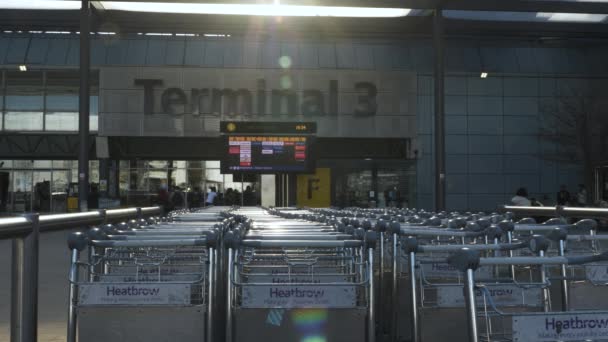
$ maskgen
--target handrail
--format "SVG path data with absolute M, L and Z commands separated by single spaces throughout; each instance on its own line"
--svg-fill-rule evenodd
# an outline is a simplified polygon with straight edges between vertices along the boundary
M 608 218 L 608 208 L 597 208 L 577 207 L 555 206 L 546 207 L 520 206 L 504 205 L 497 208 L 502 212 L 513 212 L 517 217 L 531 216 L 554 217 L 565 217 L 588 218 Z
M 91 211 L 87 212 L 59 214 L 40 215 L 38 226 L 40 232 L 63 230 L 106 223 L 113 223 L 128 219 L 134 219 L 148 216 L 159 215 L 162 213 L 161 207 L 146 207 L 144 208 L 133 208 Z M 9 239 L 19 237 L 33 232 L 34 227 L 26 218 L 21 217 L 0 218 L 0 239 Z
M 39 255 L 39 236 L 41 232 L 66 230 L 80 227 L 119 222 L 123 220 L 138 219 L 148 216 L 162 215 L 162 207 L 149 207 L 108 210 L 101 210 L 77 213 L 40 215 L 36 213 L 25 214 L 21 217 L 0 218 L 0 239 L 13 239 L 11 287 L 12 291 L 11 295 L 16 299 L 11 302 L 11 341 L 28 342 L 37 340 L 38 275 L 39 269 L 38 263 Z

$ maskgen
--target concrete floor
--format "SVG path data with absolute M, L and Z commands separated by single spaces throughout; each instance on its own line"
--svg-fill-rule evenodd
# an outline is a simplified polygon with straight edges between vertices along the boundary
M 38 342 L 57 342 L 66 340 L 66 329 L 68 297 L 68 282 L 67 278 L 69 266 L 69 251 L 66 244 L 68 232 L 53 232 L 42 234 L 40 242 L 39 309 Z M 7 241 L 0 241 L 0 342 L 10 342 L 10 301 L 11 295 L 10 291 L 11 259 L 11 240 Z

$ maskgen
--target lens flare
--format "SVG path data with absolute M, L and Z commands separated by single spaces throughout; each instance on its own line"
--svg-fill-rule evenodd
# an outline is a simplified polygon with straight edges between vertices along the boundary
M 295 326 L 302 335 L 300 342 L 326 342 L 327 340 L 325 332 L 325 326 L 327 321 L 328 313 L 327 309 L 300 309 L 292 311 L 292 319 Z
M 326 342 L 326 338 L 323 336 L 309 336 L 302 338 L 300 342 Z

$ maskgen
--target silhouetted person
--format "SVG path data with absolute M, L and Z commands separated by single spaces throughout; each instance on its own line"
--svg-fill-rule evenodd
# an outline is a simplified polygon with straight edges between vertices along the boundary
M 255 205 L 255 199 L 253 191 L 251 187 L 252 186 L 247 186 L 243 193 L 243 202 L 245 206 L 251 206 Z
M 511 200 L 512 204 L 516 206 L 531 206 L 531 202 L 528 198 L 528 194 L 526 188 L 521 187 L 517 190 L 516 194 Z
M 576 197 L 577 205 L 581 207 L 585 207 L 587 204 L 587 192 L 585 188 L 584 184 L 579 184 L 579 188 Z
M 566 206 L 564 205 L 569 205 L 571 198 L 570 194 L 567 190 L 566 185 L 561 185 L 560 190 L 557 194 L 557 205 Z
M 217 195 L 216 188 L 214 187 L 210 187 L 209 190 L 210 190 L 207 194 L 206 203 L 205 201 L 206 206 L 214 205 Z

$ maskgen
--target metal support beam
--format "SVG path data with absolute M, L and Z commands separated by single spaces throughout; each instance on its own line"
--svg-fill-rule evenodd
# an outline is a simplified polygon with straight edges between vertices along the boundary
M 38 300 L 38 289 L 39 223 L 38 214 L 29 214 L 24 216 L 31 223 L 32 230 L 29 234 L 14 239 L 12 249 L 11 308 L 11 317 L 10 342 L 37 342 Z
M 435 145 L 434 149 L 435 163 L 435 210 L 440 211 L 445 210 L 445 138 L 444 83 L 444 39 L 442 9 L 436 9 L 434 14 L 433 23 L 433 33 L 434 55 L 435 60 L 434 75 L 434 139 Z
M 80 78 L 79 101 L 79 146 L 78 163 L 79 207 L 80 211 L 88 211 L 88 205 L 87 201 L 89 182 L 89 113 L 90 91 L 89 77 L 90 71 L 90 7 L 89 0 L 82 0 L 80 14 L 80 53 L 79 68 Z

